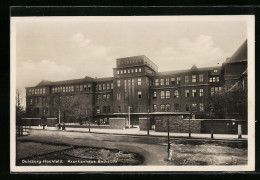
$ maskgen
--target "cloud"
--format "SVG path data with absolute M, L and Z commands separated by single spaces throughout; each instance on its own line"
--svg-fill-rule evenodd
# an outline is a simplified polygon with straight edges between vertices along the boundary
M 165 47 L 160 50 L 156 53 L 155 57 L 160 69 L 170 70 L 177 69 L 183 69 L 190 68 L 194 63 L 199 67 L 212 66 L 217 65 L 218 62 L 222 63 L 224 60 L 227 54 L 224 50 L 220 48 L 215 46 L 213 38 L 210 36 L 204 35 L 200 35 L 194 38 L 183 38 L 176 41 L 176 43 L 169 47 Z
M 60 80 L 66 78 L 67 78 L 76 72 L 70 67 L 63 64 L 58 64 L 54 61 L 52 60 L 46 59 L 39 61 L 34 61 L 30 59 L 29 59 L 24 62 L 19 64 L 16 69 L 17 75 L 17 87 L 21 88 L 25 88 L 21 86 L 24 85 L 24 82 L 28 82 L 25 84 L 28 86 L 33 86 L 40 82 L 42 80 Z
M 81 48 L 82 47 L 89 46 L 91 44 L 91 40 L 85 38 L 83 34 L 81 33 L 76 33 L 72 35 L 69 40 L 71 40 L 69 41 L 73 43 L 73 45 L 74 45 Z

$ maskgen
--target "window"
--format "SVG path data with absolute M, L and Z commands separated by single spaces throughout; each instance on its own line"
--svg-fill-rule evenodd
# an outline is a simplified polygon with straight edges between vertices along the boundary
M 156 120 L 156 125 L 159 126 L 157 127 L 162 126 L 162 121 L 160 120 Z
M 210 92 L 211 90 L 211 95 L 217 95 L 222 93 L 222 87 L 211 87 Z
M 164 79 L 160 79 L 160 85 L 164 85 Z
M 103 113 L 107 113 L 107 107 L 105 106 L 103 106 Z
M 66 92 L 69 92 L 69 86 L 66 86 Z
M 189 97 L 189 90 L 185 90 L 185 97 Z
M 138 69 L 135 69 L 135 72 L 138 72 Z
M 156 112 L 157 110 L 157 105 L 155 104 L 153 104 L 153 112 Z
M 180 84 L 180 79 L 181 81 L 180 77 L 177 77 L 177 84 Z
M 107 106 L 107 113 L 110 113 L 110 106 Z
M 35 92 L 34 88 L 33 90 L 32 88 L 32 94 L 36 93 Z M 53 88 L 52 89 L 53 91 Z
M 174 112 L 178 112 L 179 110 L 179 104 L 175 103 L 174 106 Z
M 42 94 L 42 89 L 40 89 L 40 94 Z
M 76 85 L 76 91 L 79 91 L 79 85 Z
M 83 91 L 83 85 L 80 85 L 80 91 Z
M 213 76 L 215 77 L 210 77 L 209 80 L 209 82 L 219 82 L 219 77 L 217 76 Z
M 110 83 L 107 84 L 107 89 L 110 89 Z
M 189 83 L 189 76 L 185 76 L 185 83 Z
M 196 75 L 192 75 L 192 82 L 196 82 Z
M 139 68 L 139 72 L 141 72 L 141 68 Z
M 110 94 L 107 94 L 107 98 L 106 96 L 108 102 L 110 102 Z
M 31 94 L 31 89 L 29 89 L 28 92 L 28 94 Z M 44 90 L 45 90 L 45 89 L 44 88 Z
M 106 84 L 103 84 L 103 90 L 106 90 Z
M 134 69 L 131 69 L 131 73 L 134 73 Z
M 139 105 L 138 107 L 138 111 L 140 114 L 141 110 L 141 105 Z
M 30 99 L 30 103 L 32 106 L 33 102 L 33 99 L 31 97 Z
M 119 93 L 117 93 L 117 100 L 120 100 L 121 98 L 121 94 Z
M 170 91 L 166 91 L 166 98 L 170 98 Z
M 117 87 L 120 87 L 120 80 L 117 80 Z
M 192 97 L 196 97 L 196 89 L 192 89 Z
M 200 103 L 199 106 L 200 111 L 203 112 L 204 110 L 204 104 L 202 103 Z
M 199 90 L 200 92 L 199 96 L 204 96 L 204 89 L 201 89 Z
M 171 84 L 175 84 L 175 78 L 171 78 Z
M 169 112 L 170 112 L 170 104 L 167 104 L 166 107 L 166 111 Z
M 101 113 L 100 112 L 100 108 L 101 107 L 97 106 L 97 114 Z
M 174 98 L 179 98 L 179 92 L 180 91 L 176 90 L 174 92 Z
M 138 85 L 141 85 L 141 78 L 138 78 Z
M 155 86 L 158 86 L 159 84 L 159 79 L 155 79 Z
M 124 74 L 126 74 L 126 70 L 124 70 Z
M 119 72 L 121 71 L 117 70 L 117 74 L 121 73 Z
M 120 73 L 123 74 L 123 70 L 120 70 Z
M 97 102 L 100 102 L 101 98 L 101 95 L 97 95 Z
M 161 91 L 161 99 L 164 99 L 165 97 L 165 92 L 163 91 Z
M 155 90 L 153 93 L 153 99 L 156 99 L 157 97 L 157 92 Z
M 74 86 L 71 86 L 71 92 L 74 92 Z
M 128 69 L 128 73 L 130 73 L 130 69 Z
M 161 111 L 164 112 L 165 112 L 165 105 L 162 104 L 161 107 Z
M 195 112 L 197 111 L 197 104 L 192 104 L 192 111 Z
M 189 104 L 185 104 L 185 107 L 186 111 L 190 111 L 190 109 Z
M 166 78 L 166 85 L 169 85 L 169 78 Z
M 204 76 L 205 75 L 201 74 L 199 76 L 199 82 L 203 82 L 204 78 Z
M 111 83 L 111 89 L 113 89 L 113 83 Z
M 121 111 L 121 107 L 119 106 L 117 108 L 119 114 Z
M 106 101 L 106 94 L 103 94 L 103 101 Z
M 217 70 L 216 68 L 214 71 L 215 73 L 219 71 Z
M 138 91 L 138 98 L 141 99 L 142 97 L 142 92 L 140 91 Z

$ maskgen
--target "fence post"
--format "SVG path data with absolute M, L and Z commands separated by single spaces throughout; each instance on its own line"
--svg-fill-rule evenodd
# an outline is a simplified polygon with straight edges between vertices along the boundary
M 238 125 L 238 139 L 241 139 L 242 137 L 242 126 L 240 122 Z

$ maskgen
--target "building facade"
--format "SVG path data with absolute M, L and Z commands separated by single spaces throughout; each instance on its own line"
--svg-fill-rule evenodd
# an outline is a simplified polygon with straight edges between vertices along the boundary
M 43 116 L 50 117 L 56 117 L 66 122 L 72 122 L 84 120 L 88 120 L 99 123 L 108 123 L 110 117 L 126 117 L 130 114 L 133 122 L 138 121 L 138 118 L 157 112 L 176 112 L 191 113 L 194 118 L 202 119 L 214 117 L 214 110 L 213 103 L 209 101 L 210 97 L 223 94 L 226 91 L 230 91 L 237 82 L 242 82 L 244 92 L 247 86 L 246 76 L 247 64 L 247 58 L 238 59 L 239 55 L 234 55 L 220 66 L 214 66 L 206 68 L 199 68 L 194 65 L 190 69 L 176 71 L 158 72 L 158 67 L 150 59 L 143 55 L 130 57 L 116 59 L 116 66 L 113 70 L 113 77 L 103 78 L 95 78 L 87 77 L 80 79 L 53 82 L 49 81 L 42 81 L 36 86 L 26 88 L 26 111 L 28 117 L 39 117 Z M 239 53 L 247 51 L 247 41 L 239 49 Z

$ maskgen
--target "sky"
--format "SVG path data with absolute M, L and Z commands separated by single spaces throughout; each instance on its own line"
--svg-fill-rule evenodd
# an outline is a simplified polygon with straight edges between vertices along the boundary
M 116 68 L 116 59 L 119 58 L 140 55 L 145 55 L 158 65 L 158 71 L 164 71 L 185 69 L 189 69 L 194 63 L 198 68 L 204 67 L 220 65 L 224 62 L 226 58 L 231 56 L 236 50 L 247 38 L 247 23 L 246 18 L 227 16 L 218 17 L 214 16 L 190 17 L 163 16 L 151 17 L 136 17 L 62 17 L 30 18 L 28 17 L 12 19 L 14 23 L 12 24 L 11 33 L 15 34 L 14 43 L 15 47 L 10 50 L 15 54 L 16 70 L 16 86 L 24 96 L 25 87 L 35 86 L 42 80 L 56 81 L 63 80 L 82 78 L 86 76 L 95 77 L 112 77 L 112 68 Z

